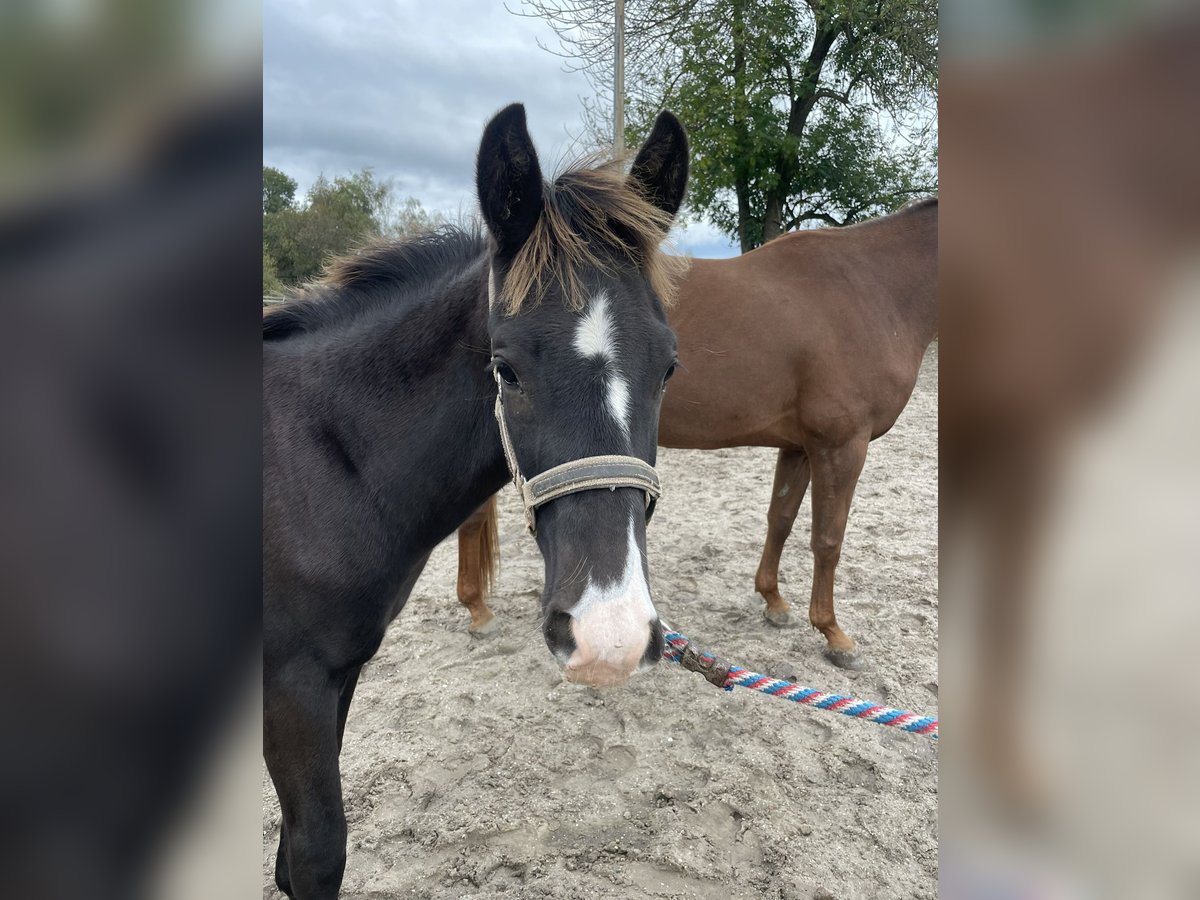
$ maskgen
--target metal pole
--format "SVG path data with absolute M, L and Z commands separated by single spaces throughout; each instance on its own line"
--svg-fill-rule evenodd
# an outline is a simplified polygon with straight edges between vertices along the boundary
M 623 35 L 624 17 L 624 0 L 616 0 L 615 25 L 614 97 L 614 156 L 620 158 L 624 153 L 624 39 Z

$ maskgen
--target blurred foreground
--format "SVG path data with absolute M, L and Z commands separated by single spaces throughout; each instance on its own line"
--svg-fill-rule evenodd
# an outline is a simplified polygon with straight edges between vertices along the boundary
M 1200 733 L 1193 690 L 1200 664 L 1191 644 L 1200 633 L 1200 454 L 1200 168 L 1200 18 L 1192 10 L 1139 15 L 1121 6 L 950 3 L 943 4 L 944 50 L 941 93 L 941 333 L 942 719 L 947 722 L 940 795 L 942 890 L 946 898 L 1200 897 Z
M 225 897 L 256 889 L 258 706 L 254 701 L 259 613 L 259 203 L 261 107 L 256 7 L 248 18 L 229 4 L 83 4 L 5 4 L 0 15 L 0 266 L 0 716 L 0 896 L 18 898 Z M 207 817 L 208 830 L 178 830 L 197 809 Z M 221 736 L 237 723 L 244 738 L 237 746 Z

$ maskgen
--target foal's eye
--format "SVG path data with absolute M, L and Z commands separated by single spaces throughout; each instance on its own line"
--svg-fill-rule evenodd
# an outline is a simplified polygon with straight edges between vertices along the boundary
M 678 360 L 671 363 L 663 377 L 663 383 L 664 387 L 675 373 L 679 365 Z
M 509 386 L 516 387 L 519 383 L 516 373 L 509 364 L 501 360 L 497 360 L 494 366 L 495 370 L 503 381 Z

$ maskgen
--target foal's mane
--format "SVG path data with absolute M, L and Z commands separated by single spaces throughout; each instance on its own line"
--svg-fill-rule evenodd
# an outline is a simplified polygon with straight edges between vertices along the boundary
M 552 286 L 558 286 L 568 307 L 581 310 L 587 301 L 580 271 L 586 267 L 610 272 L 613 259 L 623 259 L 642 270 L 664 305 L 674 301 L 676 282 L 689 263 L 688 258 L 664 254 L 660 248 L 673 219 L 648 200 L 629 182 L 619 161 L 598 164 L 582 160 L 543 186 L 543 209 L 535 227 L 507 269 L 501 301 L 509 315 L 518 311 L 524 302 L 538 303 Z M 397 290 L 457 275 L 484 250 L 486 245 L 480 231 L 449 226 L 408 240 L 383 240 L 329 262 L 321 277 L 263 315 L 263 341 L 275 341 L 347 322 L 395 300 Z
M 665 254 L 660 248 L 674 218 L 650 202 L 626 176 L 620 159 L 598 164 L 594 158 L 578 161 L 543 186 L 543 207 L 535 227 L 507 270 L 500 299 L 507 314 L 516 314 L 526 301 L 536 304 L 556 285 L 569 309 L 582 309 L 587 300 L 580 274 L 584 267 L 611 271 L 613 258 L 623 259 L 642 270 L 662 302 L 668 305 L 674 301 L 676 282 L 688 264 L 687 258 Z
M 437 230 L 404 240 L 380 240 L 347 255 L 331 260 L 318 280 L 303 287 L 284 303 L 269 310 L 263 316 L 263 341 L 278 341 L 297 334 L 314 332 L 326 327 L 351 321 L 364 314 L 395 301 L 398 291 L 417 285 L 435 284 L 439 279 L 459 275 L 465 266 L 482 254 L 485 244 L 478 229 L 466 230 L 451 225 Z

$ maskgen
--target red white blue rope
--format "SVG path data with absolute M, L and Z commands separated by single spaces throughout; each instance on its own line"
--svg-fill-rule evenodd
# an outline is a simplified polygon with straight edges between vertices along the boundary
M 938 740 L 938 720 L 902 710 L 887 707 L 851 696 L 827 693 L 751 671 L 741 666 L 732 665 L 723 686 L 723 690 L 730 691 L 737 686 L 817 708 L 839 713 L 846 716 L 919 734 Z M 678 663 L 689 640 L 678 632 L 669 631 L 665 634 L 664 659 Z M 715 660 L 713 654 L 703 651 L 700 656 Z

